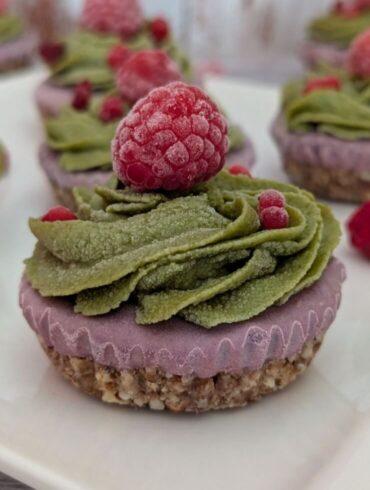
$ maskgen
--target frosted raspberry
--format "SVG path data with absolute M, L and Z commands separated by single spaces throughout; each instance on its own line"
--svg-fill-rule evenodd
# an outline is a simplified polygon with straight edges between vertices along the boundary
M 227 127 L 225 119 L 213 101 L 200 89 L 180 82 L 174 82 L 166 86 L 155 89 L 137 103 L 119 126 L 112 144 L 113 167 L 119 179 L 123 182 L 141 191 L 157 189 L 171 190 L 180 189 L 187 189 L 214 176 L 223 167 L 228 146 Z
M 262 210 L 260 213 L 260 219 L 262 227 L 267 230 L 276 229 L 282 229 L 288 227 L 289 223 L 289 216 L 285 208 L 274 206 Z
M 370 259 L 370 201 L 368 201 L 359 208 L 351 217 L 348 223 L 348 227 L 352 244 L 356 248 L 368 258 Z
M 63 43 L 55 42 L 51 42 L 49 43 L 45 43 L 40 45 L 39 49 L 39 53 L 44 62 L 51 65 L 57 62 L 63 55 L 65 51 L 65 46 Z
M 242 165 L 235 164 L 228 168 L 229 173 L 233 175 L 245 175 L 249 177 L 253 177 L 252 176 L 250 172 L 247 168 Z
M 361 15 L 361 9 L 357 2 L 350 3 L 343 1 L 338 1 L 335 5 L 333 10 L 335 14 L 339 15 L 348 19 L 355 18 Z
M 8 8 L 8 0 L 0 0 L 0 15 L 4 15 L 7 12 Z
M 95 31 L 106 33 L 118 34 L 124 38 L 128 38 L 137 33 L 143 24 L 144 19 L 142 11 L 138 0 L 85 0 L 81 18 L 81 24 L 84 28 Z
M 107 58 L 107 61 L 110 66 L 113 70 L 117 70 L 119 68 L 128 60 L 132 53 L 130 49 L 123 45 L 118 45 L 114 46 L 110 51 Z
M 168 23 L 167 20 L 162 17 L 155 17 L 150 23 L 150 31 L 152 36 L 155 41 L 159 43 L 163 41 L 169 37 L 170 33 L 170 28 Z
M 92 94 L 92 85 L 90 81 L 85 81 L 77 85 L 74 89 L 74 93 L 72 102 L 72 106 L 77 110 L 86 110 L 89 104 Z
M 335 90 L 339 91 L 341 88 L 341 80 L 334 76 L 324 76 L 326 77 L 315 78 L 307 81 L 304 92 L 306 95 L 314 91 L 321 90 Z
M 147 50 L 134 53 L 124 65 L 117 71 L 117 86 L 124 98 L 132 102 L 135 102 L 149 93 L 154 88 L 167 84 L 172 81 L 181 80 L 181 74 L 177 65 L 166 53 L 160 50 Z
M 110 97 L 106 97 L 101 106 L 99 114 L 100 119 L 105 122 L 111 122 L 118 119 L 122 118 L 124 114 L 124 103 L 122 99 L 118 97 L 112 96 L 108 96 Z
M 63 206 L 57 206 L 52 208 L 40 219 L 44 222 L 66 221 L 73 220 L 77 220 L 77 216 L 71 211 L 67 208 Z
M 285 196 L 280 192 L 274 189 L 270 189 L 262 192 L 259 196 L 259 210 L 261 211 L 264 209 L 271 207 L 277 207 L 284 208 L 286 204 Z
M 355 38 L 351 45 L 349 52 L 348 59 L 348 69 L 352 74 L 361 78 L 370 78 L 370 28 Z

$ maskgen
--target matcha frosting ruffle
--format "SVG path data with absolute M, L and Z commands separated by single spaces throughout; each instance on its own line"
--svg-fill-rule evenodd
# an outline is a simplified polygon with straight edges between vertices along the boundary
M 315 19 L 310 25 L 308 31 L 309 38 L 312 40 L 323 43 L 334 44 L 343 48 L 347 48 L 355 37 L 370 27 L 370 9 L 358 16 L 351 18 L 347 18 L 343 16 L 333 13 L 326 16 Z
M 304 95 L 306 80 L 297 81 L 287 84 L 284 88 L 282 98 L 282 105 L 288 129 L 293 132 L 304 133 L 315 132 L 324 133 L 345 140 L 354 141 L 362 139 L 370 139 L 370 85 L 368 81 L 352 78 L 346 73 L 342 71 L 325 69 L 326 73 L 334 74 L 342 80 L 342 87 L 340 91 L 334 90 L 317 90 Z M 316 78 L 323 73 L 310 74 L 307 78 Z
M 23 24 L 20 18 L 14 15 L 9 14 L 5 14 L 0 16 L 0 43 L 4 43 L 15 39 L 21 35 L 23 31 Z
M 63 86 L 72 86 L 87 80 L 91 82 L 96 89 L 107 90 L 114 88 L 115 84 L 115 74 L 106 61 L 111 48 L 123 42 L 118 37 L 109 35 L 104 35 L 82 30 L 78 30 L 65 39 L 65 53 L 61 59 L 51 67 L 53 82 Z M 125 45 L 135 51 L 139 50 L 160 48 L 166 51 L 177 63 L 186 79 L 191 79 L 192 75 L 190 64 L 188 59 L 181 51 L 175 42 L 171 39 L 163 43 L 159 46 L 155 44 L 146 30 L 143 30 L 130 40 L 123 41 Z
M 340 228 L 329 208 L 316 202 L 310 194 L 290 185 L 232 175 L 223 170 L 218 176 L 187 195 L 177 195 L 154 193 L 136 193 L 128 189 L 120 189 L 113 178 L 109 186 L 96 188 L 95 192 L 84 189 L 75 189 L 79 220 L 65 222 L 43 222 L 38 219 L 30 219 L 30 228 L 38 241 L 32 257 L 26 261 L 26 277 L 34 288 L 46 297 L 68 297 L 75 305 L 75 312 L 88 316 L 105 314 L 129 302 L 137 305 L 136 321 L 140 324 L 154 324 L 177 315 L 202 327 L 211 328 L 221 324 L 247 320 L 261 313 L 273 305 L 284 303 L 293 295 L 317 281 L 323 272 L 340 238 Z M 261 230 L 257 210 L 258 196 L 262 190 L 276 188 L 285 194 L 290 221 L 288 229 Z
M 98 116 L 99 108 L 102 100 L 97 96 L 89 111 L 77 111 L 70 107 L 65 107 L 61 112 L 59 116 L 51 118 L 46 118 L 44 122 L 47 136 L 47 143 L 50 148 L 58 152 L 59 156 L 59 163 L 62 168 L 68 172 L 78 172 L 111 167 L 111 142 L 114 136 L 116 127 L 118 122 L 108 124 L 101 121 Z M 246 137 L 244 133 L 238 126 L 229 125 L 229 152 L 237 151 L 245 146 Z

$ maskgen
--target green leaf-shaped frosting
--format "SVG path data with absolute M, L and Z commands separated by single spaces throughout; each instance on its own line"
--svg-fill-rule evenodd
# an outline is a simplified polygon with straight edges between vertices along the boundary
M 64 222 L 43 222 L 37 219 L 30 219 L 31 230 L 38 240 L 33 256 L 26 261 L 26 274 L 33 287 L 45 296 L 69 296 L 74 300 L 76 313 L 91 316 L 105 314 L 129 302 L 137 305 L 137 323 L 154 324 L 178 315 L 206 328 L 248 319 L 262 312 L 273 305 L 285 302 L 293 295 L 317 281 L 326 267 L 340 236 L 339 226 L 328 208 L 317 203 L 312 195 L 293 186 L 221 172 L 211 181 L 196 188 L 185 197 L 174 194 L 136 193 L 128 189 L 120 189 L 115 178 L 105 187 L 99 187 L 94 191 L 76 188 L 75 195 L 79 209 L 79 220 Z M 290 221 L 288 228 L 275 230 L 262 230 L 258 216 L 258 196 L 264 190 L 272 188 L 279 190 L 285 194 Z
M 22 21 L 19 17 L 9 14 L 5 14 L 0 16 L 0 43 L 4 43 L 12 40 L 18 37 L 22 34 L 23 30 L 23 25 Z

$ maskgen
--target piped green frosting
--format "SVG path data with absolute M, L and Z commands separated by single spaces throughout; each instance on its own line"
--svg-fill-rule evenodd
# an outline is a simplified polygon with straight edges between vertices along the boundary
M 370 27 L 370 10 L 369 10 L 356 17 L 349 18 L 333 13 L 316 19 L 310 24 L 308 33 L 310 38 L 315 41 L 324 43 L 333 44 L 343 48 L 347 48 L 355 37 Z
M 0 43 L 4 43 L 12 40 L 18 37 L 22 34 L 23 30 L 23 24 L 20 18 L 16 16 L 10 14 L 0 15 Z
M 33 256 L 26 261 L 26 274 L 33 287 L 43 296 L 58 297 L 70 297 L 74 304 L 76 313 L 88 316 L 105 314 L 119 307 L 124 308 L 128 302 L 137 305 L 137 323 L 142 324 L 154 324 L 177 315 L 206 328 L 249 319 L 273 305 L 284 302 L 299 291 L 311 285 L 320 278 L 340 238 L 339 226 L 328 207 L 317 203 L 311 194 L 290 185 L 232 175 L 224 171 L 207 183 L 199 186 L 187 195 L 151 193 L 136 193 L 128 189 L 120 189 L 115 178 L 105 187 L 99 187 L 94 191 L 79 188 L 74 191 L 80 219 L 74 221 L 49 223 L 36 219 L 30 219 L 30 229 L 38 240 Z M 288 228 L 275 230 L 263 230 L 260 225 L 257 208 L 259 192 L 271 188 L 279 189 L 286 197 L 290 223 Z
M 91 82 L 95 88 L 104 91 L 108 91 L 114 88 L 115 84 L 115 74 L 108 64 L 107 59 L 109 53 L 112 47 L 122 43 L 118 37 L 110 35 L 96 33 L 82 30 L 78 30 L 65 39 L 65 52 L 62 58 L 55 64 L 51 68 L 54 82 L 64 86 L 72 86 L 87 80 Z M 191 68 L 188 58 L 183 54 L 175 42 L 171 39 L 167 41 L 159 46 L 154 43 L 147 30 L 143 30 L 131 39 L 124 42 L 125 45 L 133 50 L 139 50 L 160 48 L 165 50 L 177 63 L 185 78 L 191 79 L 192 75 Z

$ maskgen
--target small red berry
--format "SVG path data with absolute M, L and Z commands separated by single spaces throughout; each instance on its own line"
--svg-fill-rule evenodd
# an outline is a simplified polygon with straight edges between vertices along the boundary
M 348 70 L 354 75 L 361 78 L 370 78 L 370 28 L 355 38 L 350 47 L 347 62 L 348 66 Z
M 284 195 L 280 192 L 274 189 L 270 189 L 262 192 L 259 196 L 258 201 L 259 199 L 259 210 L 261 211 L 267 208 L 274 207 L 284 208 L 286 204 L 286 200 Z
M 129 58 L 131 54 L 131 50 L 125 46 L 120 44 L 115 46 L 110 50 L 110 51 L 107 58 L 107 61 L 110 66 L 113 70 L 116 70 L 122 66 Z
M 85 0 L 80 23 L 85 28 L 94 31 L 105 33 L 110 33 L 119 35 L 125 38 L 129 38 L 138 32 L 144 23 L 144 17 L 139 0 Z
M 153 38 L 156 42 L 160 43 L 169 37 L 170 33 L 170 28 L 168 23 L 167 20 L 162 17 L 156 17 L 151 21 L 150 26 L 150 31 Z
M 120 180 L 140 191 L 159 189 L 170 190 L 186 190 L 198 183 L 206 181 L 219 172 L 224 165 L 228 144 L 228 130 L 226 120 L 210 97 L 199 88 L 180 82 L 174 82 L 165 86 L 154 89 L 144 98 L 140 100 L 118 126 L 112 145 L 113 168 Z
M 122 118 L 124 114 L 124 103 L 122 99 L 118 97 L 114 96 L 109 96 L 104 100 L 100 109 L 99 115 L 100 119 L 104 122 L 111 122 L 118 119 Z
M 182 77 L 177 65 L 163 50 L 147 50 L 134 53 L 119 69 L 117 73 L 117 86 L 124 99 L 131 102 L 135 102 L 142 97 L 146 96 L 151 90 L 157 87 L 165 85 L 172 81 L 180 80 Z
M 350 19 L 358 17 L 361 13 L 361 8 L 358 4 L 354 3 L 350 4 L 343 1 L 337 1 L 334 7 L 334 13 L 345 18 Z
M 229 173 L 233 175 L 240 175 L 240 174 L 248 176 L 248 177 L 252 177 L 251 173 L 250 172 L 246 167 L 242 165 L 234 164 L 228 168 Z
M 339 91 L 342 85 L 340 79 L 334 76 L 327 76 L 318 78 L 308 80 L 305 87 L 304 94 L 309 94 L 314 91 L 321 90 L 335 90 Z
M 277 229 L 282 229 L 288 227 L 289 223 L 289 217 L 288 213 L 285 208 L 273 206 L 268 208 L 264 209 L 260 212 L 260 219 L 262 227 L 266 230 Z
M 74 94 L 72 102 L 72 106 L 77 110 L 86 110 L 89 104 L 92 94 L 92 85 L 90 81 L 84 81 L 76 86 L 74 90 Z
M 56 63 L 63 55 L 65 51 L 65 46 L 63 43 L 55 42 L 51 42 L 49 43 L 45 43 L 40 45 L 39 49 L 39 53 L 46 64 L 52 65 Z
M 51 208 L 41 219 L 41 221 L 46 222 L 64 221 L 77 220 L 77 216 L 70 210 L 67 208 L 63 206 L 58 206 Z
M 370 259 L 370 201 L 368 201 L 359 208 L 350 218 L 348 223 L 348 227 L 352 244 L 356 248 L 361 252 L 368 258 Z

